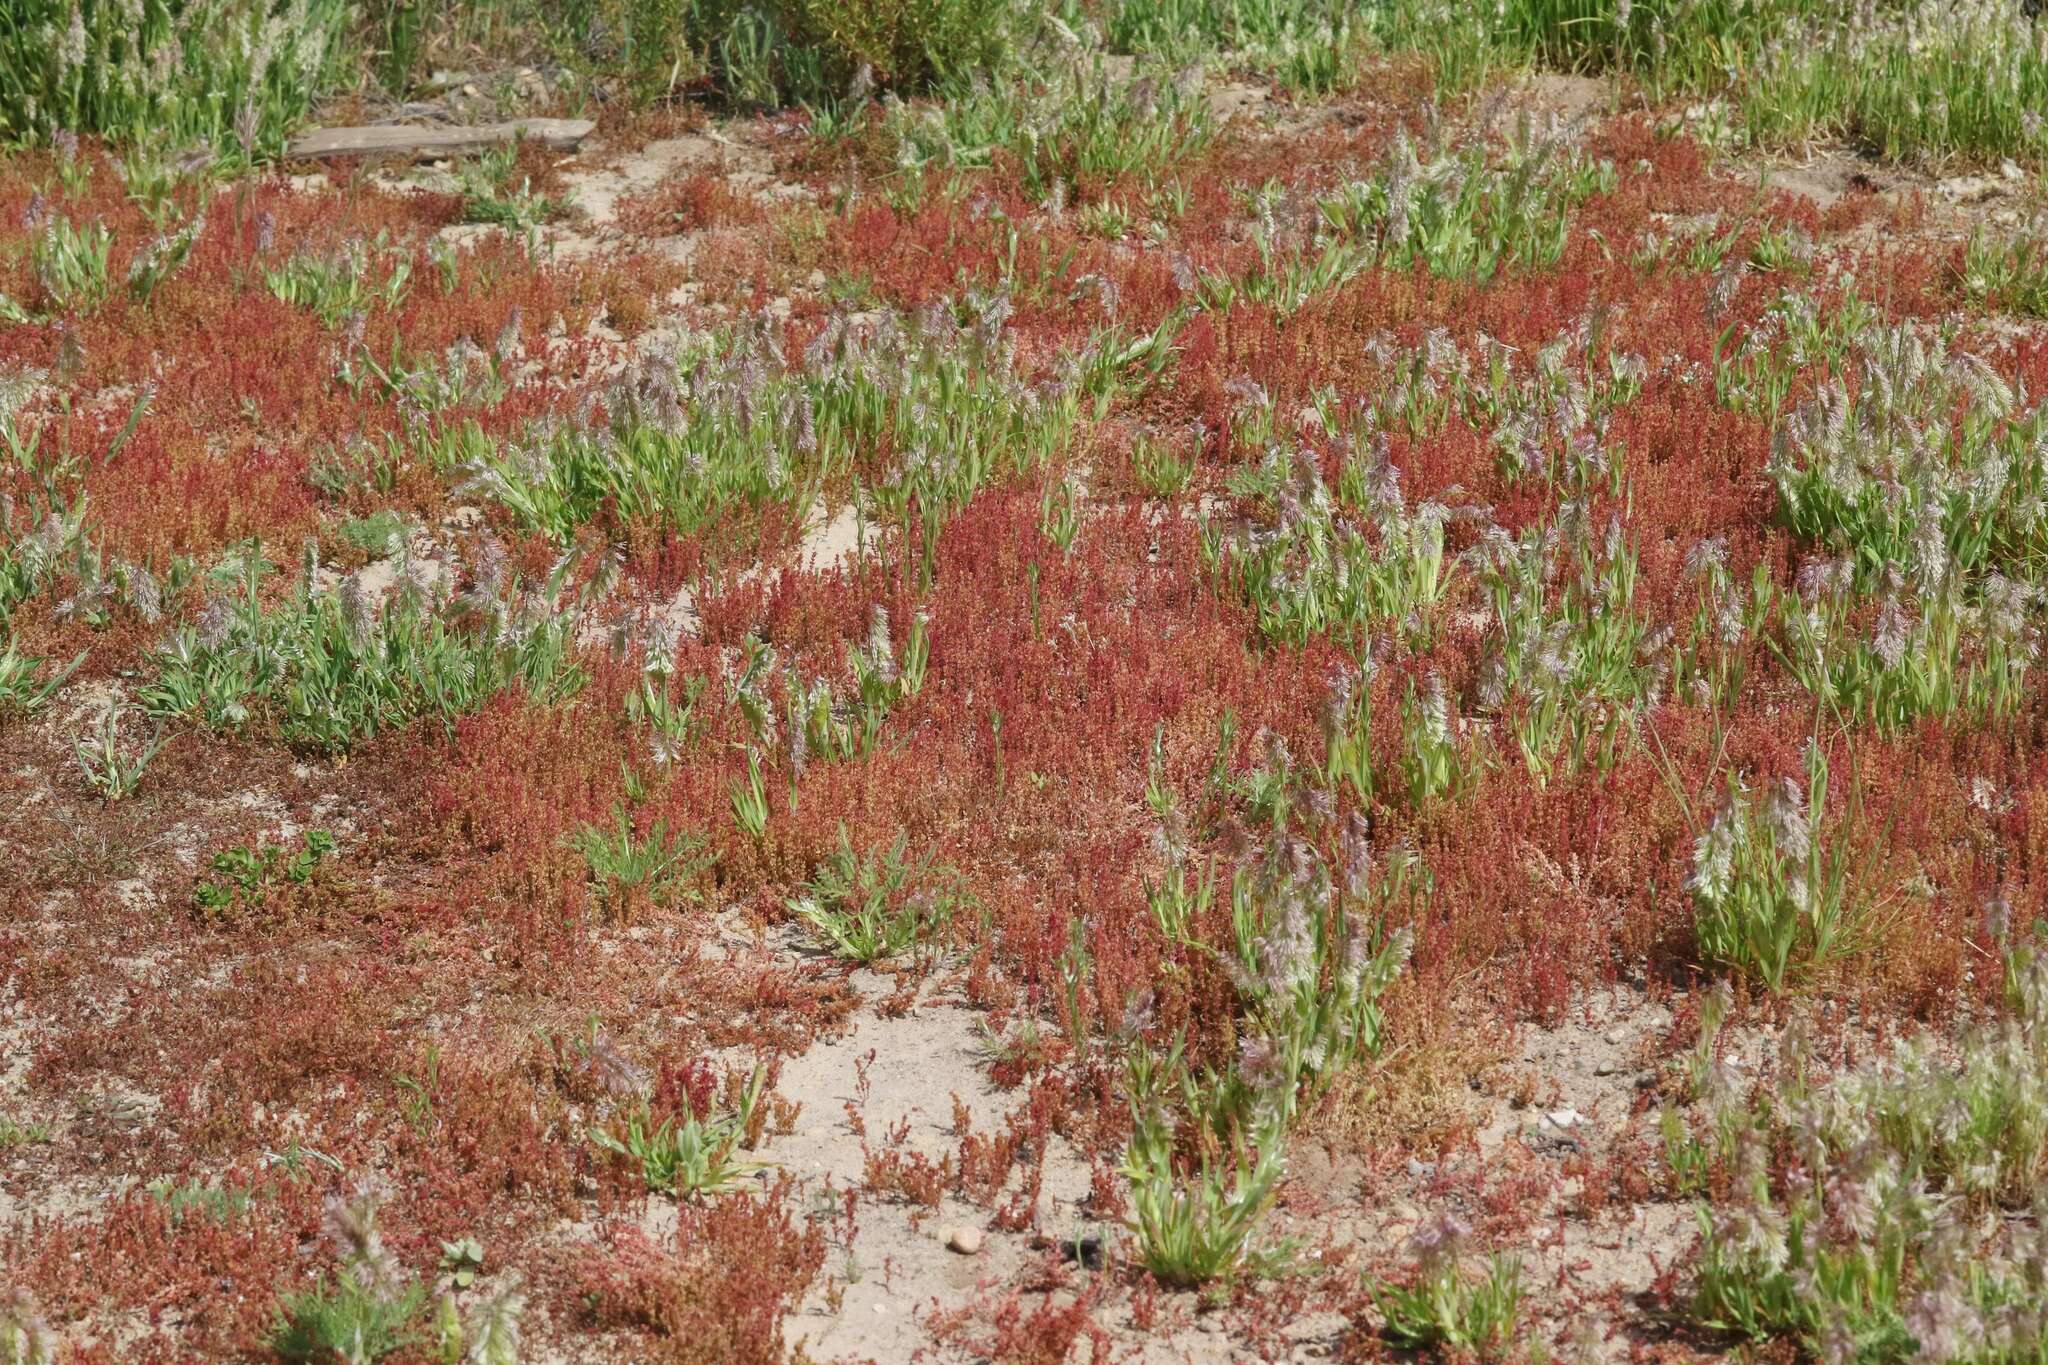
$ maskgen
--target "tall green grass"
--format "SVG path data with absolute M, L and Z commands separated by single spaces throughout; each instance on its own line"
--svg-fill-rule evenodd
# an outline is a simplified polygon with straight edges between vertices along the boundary
M 1182 64 L 1225 53 L 1232 64 L 1274 80 L 1298 96 L 1323 96 L 1353 81 L 1360 71 L 1365 34 L 1361 7 L 1352 0 L 1123 0 L 1108 7 L 1104 17 L 1105 38 L 1118 51 L 1149 54 Z
M 565 66 L 643 99 L 669 98 L 711 81 L 721 95 L 740 104 L 830 104 L 877 87 L 918 92 L 945 74 L 995 66 L 1006 52 L 1013 6 L 976 0 L 426 0 L 10 0 L 0 6 L 0 138 L 41 141 L 72 133 L 175 144 L 202 141 L 252 157 L 274 155 L 324 92 L 371 78 L 394 94 L 405 94 L 421 71 L 444 52 L 490 67 L 521 59 Z
M 729 92 L 743 93 L 749 79 L 760 93 L 815 103 L 840 97 L 849 87 L 871 81 L 907 92 L 929 88 L 943 75 L 991 66 L 1003 58 L 1011 22 L 1011 5 L 993 0 L 690 0 L 689 30 L 705 45 L 712 69 L 723 78 Z
M 930 88 L 943 75 L 996 65 L 1003 59 L 1015 9 L 1007 0 L 622 0 L 363 0 L 359 34 L 370 68 L 386 88 L 398 94 L 445 54 L 484 53 L 501 61 L 514 55 L 581 72 L 643 100 L 668 99 L 709 87 L 735 104 L 829 106 L 879 87 L 910 93 Z
M 289 128 L 306 115 L 318 93 L 335 77 L 346 31 L 359 8 L 347 0 L 9 0 L 0 7 L 0 138 L 43 139 L 62 133 L 238 146 L 251 155 L 277 152 Z
M 1432 58 L 1442 83 L 1458 89 L 1476 86 L 1497 68 L 1541 65 L 1574 71 L 1622 73 L 1640 83 L 1653 101 L 1725 97 L 1752 138 L 1772 144 L 1841 136 L 1892 158 L 1956 154 L 1975 159 L 2041 159 L 2048 146 L 2039 111 L 2048 107 L 2048 54 L 2020 0 L 1878 0 L 1858 7 L 1825 0 L 1508 0 L 1469 5 L 1461 0 L 1382 0 L 1367 11 L 1374 36 L 1386 47 L 1419 51 Z

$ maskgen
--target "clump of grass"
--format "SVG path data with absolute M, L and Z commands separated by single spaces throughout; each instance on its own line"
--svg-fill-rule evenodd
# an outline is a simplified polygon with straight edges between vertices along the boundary
M 1369 666 L 1356 671 L 1341 668 L 1331 677 L 1329 691 L 1322 708 L 1322 730 L 1325 747 L 1324 778 L 1333 789 L 1348 785 L 1356 799 L 1369 802 L 1378 786 L 1371 731 L 1373 674 Z
M 1853 372 L 1868 339 L 1880 334 L 1878 310 L 1854 291 L 1824 303 L 1804 290 L 1790 290 L 1775 298 L 1757 320 L 1745 327 L 1731 323 L 1716 342 L 1714 361 L 1717 399 L 1731 408 L 1775 420 L 1781 416 L 1794 387 L 1811 366 L 1823 378 Z M 1739 282 L 1740 273 L 1723 270 L 1716 277 L 1716 290 L 1724 290 Z M 1717 302 L 1710 294 L 1710 309 Z
M 1785 777 L 1762 791 L 1753 791 L 1731 774 L 1723 802 L 1696 842 L 1690 879 L 1696 939 L 1703 959 L 1756 979 L 1775 994 L 1800 978 L 1824 972 L 1863 947 L 1874 911 L 1855 866 L 1847 832 L 1857 828 L 1859 803 L 1852 800 L 1848 814 L 1830 821 L 1826 808 L 1830 772 L 1821 746 L 1810 743 L 1806 755 L 1807 787 L 1803 793 L 1796 781 Z
M 1399 475 L 1385 456 L 1386 433 L 1404 430 L 1415 436 L 1438 435 L 1453 416 L 1460 416 L 1477 431 L 1489 432 L 1500 476 L 1518 483 L 1583 497 L 1621 494 L 1625 485 L 1623 454 L 1607 437 L 1612 416 L 1640 395 L 1649 368 L 1644 356 L 1609 346 L 1605 325 L 1599 313 L 1589 311 L 1527 355 L 1480 332 L 1475 356 L 1441 327 L 1426 332 L 1419 347 L 1400 347 L 1389 333 L 1368 338 L 1368 355 L 1387 376 L 1377 396 L 1358 404 L 1362 419 L 1346 426 L 1332 395 L 1318 395 L 1315 411 L 1325 429 L 1345 432 L 1354 449 L 1339 483 L 1346 501 L 1365 506 L 1399 495 Z
M 1176 63 L 1216 58 L 1246 72 L 1274 80 L 1297 98 L 1321 98 L 1352 83 L 1362 69 L 1368 30 L 1355 6 L 1336 0 L 1266 0 L 1251 5 L 1236 0 L 1116 0 L 1103 15 L 1108 41 L 1117 50 L 1154 54 Z
M 62 667 L 46 670 L 47 659 L 22 654 L 11 635 L 4 650 L 0 652 L 0 717 L 32 715 L 43 709 L 85 659 L 83 651 Z
M 50 1142 L 53 1130 L 47 1125 L 39 1122 L 23 1122 L 10 1115 L 0 1114 L 0 1152 L 6 1152 L 22 1147 Z
M 1240 302 L 1267 306 L 1283 317 L 1292 317 L 1312 301 L 1329 296 L 1372 265 L 1370 247 L 1343 234 L 1311 233 L 1295 222 L 1281 222 L 1278 207 L 1286 203 L 1278 184 L 1249 195 L 1254 212 L 1250 231 L 1255 257 L 1243 271 L 1182 269 L 1202 309 L 1221 314 Z
M 1277 1106 L 1267 1106 L 1246 1132 L 1235 1128 L 1223 1138 L 1208 1132 L 1197 1135 L 1200 1151 L 1191 1163 L 1182 1154 L 1176 1107 L 1204 1108 L 1203 1083 L 1190 1073 L 1178 1039 L 1163 1058 L 1155 1057 L 1143 1041 L 1134 1042 L 1126 1056 L 1125 1085 L 1133 1107 L 1133 1129 L 1124 1156 L 1124 1172 L 1131 1185 L 1130 1229 L 1135 1238 L 1139 1262 L 1164 1285 L 1191 1289 L 1251 1269 L 1268 1268 L 1284 1256 L 1284 1248 L 1255 1249 L 1253 1242 L 1284 1168 L 1284 1129 Z
M 563 213 L 565 205 L 532 191 L 530 181 L 522 180 L 514 187 L 518 146 L 509 144 L 485 153 L 474 162 L 462 165 L 458 171 L 464 222 L 500 226 L 523 235 Z
M 13 1365 L 46 1365 L 56 1357 L 57 1342 L 31 1300 L 19 1290 L 10 1292 L 0 1303 L 0 1354 Z
M 729 796 L 736 826 L 752 839 L 760 839 L 766 830 L 771 814 L 759 751 L 749 746 L 746 753 L 747 777 L 743 783 L 736 778 L 729 783 Z
M 1002 63 L 1010 46 L 1015 11 L 1009 5 L 977 3 L 973 0 L 889 0 L 855 6 L 838 0 L 776 0 L 751 6 L 735 0 L 694 0 L 689 26 L 705 45 L 711 69 L 732 97 L 765 105 L 791 100 L 813 105 L 836 104 L 850 88 L 885 86 L 907 94 L 929 88 L 946 76 L 993 69 Z
M 2035 230 L 2024 235 L 1988 234 L 1979 229 L 1967 244 L 1958 283 L 1965 296 L 1979 303 L 1991 302 L 2027 316 L 2048 317 L 2048 247 Z
M 1408 891 L 1409 863 L 1400 859 L 1376 877 L 1364 831 L 1353 826 L 1342 835 L 1346 866 L 1335 873 L 1312 847 L 1280 835 L 1254 869 L 1242 870 L 1233 880 L 1231 898 L 1232 946 L 1230 964 L 1247 1023 L 1240 1096 L 1274 1091 L 1285 1123 L 1290 1124 L 1324 1095 L 1332 1081 L 1357 1059 L 1375 1054 L 1381 1045 L 1382 1020 L 1379 999 L 1406 962 L 1412 940 L 1407 930 L 1384 931 L 1378 920 L 1383 907 Z
M 421 1334 L 414 1324 L 426 1304 L 426 1288 L 414 1283 L 395 1296 L 344 1274 L 331 1283 L 286 1295 L 279 1305 L 277 1324 L 272 1331 L 271 1347 L 282 1360 L 297 1362 L 343 1361 L 351 1365 L 365 1365 L 386 1358 L 418 1340 Z
M 451 1365 L 458 1360 L 466 1365 L 517 1365 L 522 1358 L 522 1320 L 527 1304 L 527 1295 L 512 1284 L 478 1302 L 466 1318 L 459 1311 L 453 1294 L 442 1295 L 433 1331 L 441 1360 Z M 456 1270 L 453 1277 L 459 1282 L 463 1270 Z
M 1769 468 L 1786 522 L 1829 556 L 1810 560 L 1798 575 L 1798 597 L 1784 596 L 1785 661 L 1826 710 L 1894 732 L 1930 715 L 1978 719 L 2009 712 L 2022 703 L 2038 643 L 2032 615 L 2046 524 L 2039 513 L 2044 474 L 2036 452 L 2048 429 L 2048 411 L 2005 382 L 1980 356 L 1950 350 L 1909 325 L 1863 327 L 1850 333 L 1808 322 L 1805 340 L 1789 334 L 1798 319 L 1785 315 L 1790 352 L 1821 350 L 1834 373 L 1780 425 Z M 1754 353 L 1743 364 L 1743 383 L 1753 388 L 1762 372 Z M 1781 394 L 1791 377 L 1781 365 L 1765 384 Z
M 329 329 L 354 315 L 366 315 L 375 306 L 388 311 L 396 309 L 411 288 L 412 256 L 392 248 L 385 233 L 372 242 L 355 239 L 336 251 L 323 254 L 299 252 L 276 266 L 264 266 L 264 283 L 279 300 L 312 310 Z
M 41 296 L 41 310 L 33 314 L 8 296 L 0 293 L 0 320 L 22 322 L 91 312 L 104 302 L 111 290 L 109 258 L 114 236 L 99 220 L 80 227 L 61 214 L 47 216 L 31 245 L 31 261 Z
M 720 1110 L 712 1100 L 699 1106 L 683 1093 L 676 1111 L 656 1121 L 644 1094 L 608 1126 L 592 1128 L 589 1135 L 593 1144 L 637 1166 L 648 1188 L 671 1196 L 692 1197 L 726 1192 L 740 1186 L 757 1167 L 738 1156 L 742 1145 L 749 1140 L 765 1088 L 766 1072 L 757 1067 L 735 1104 Z
M 937 863 L 934 852 L 915 857 L 907 855 L 907 835 L 901 834 L 881 853 L 858 853 L 842 827 L 839 847 L 820 864 L 801 896 L 790 901 L 791 909 L 810 924 L 834 954 L 866 966 L 892 959 L 925 946 L 942 934 L 958 910 L 973 904 L 953 867 Z
M 86 499 L 79 487 L 80 463 L 73 453 L 57 443 L 45 444 L 46 420 L 24 419 L 20 411 L 25 392 L 17 386 L 0 385 L 0 462 L 15 490 L 12 496 L 0 500 L 0 627 L 10 626 L 19 605 L 52 585 L 63 573 L 93 559 L 85 529 Z
M 425 1286 L 407 1281 L 400 1266 L 385 1247 L 377 1221 L 380 1199 L 363 1191 L 350 1198 L 328 1196 L 324 1227 L 327 1243 L 340 1262 L 340 1272 L 330 1280 L 324 1277 L 314 1287 L 285 1294 L 279 1304 L 269 1343 L 283 1360 L 312 1362 L 338 1360 L 360 1365 L 383 1359 L 414 1341 L 419 1334 L 414 1325 L 428 1299 Z
M 1841 348 L 1842 376 L 1830 377 L 1779 426 L 1769 469 L 1784 517 L 1796 532 L 1830 552 L 1852 555 L 1857 585 L 1873 585 L 1893 570 L 1930 592 L 1952 575 L 1977 576 L 1992 568 L 2023 569 L 2048 547 L 2048 527 L 2037 511 L 2048 477 L 2033 452 L 2048 430 L 2048 409 L 2031 404 L 1978 355 L 1957 351 L 1908 324 L 1867 328 Z
M 1409 1240 L 1408 1249 L 1415 1265 L 1405 1283 L 1370 1278 L 1368 1288 L 1383 1320 L 1382 1335 L 1399 1350 L 1494 1352 L 1510 1343 L 1517 1328 L 1521 1296 L 1520 1261 L 1496 1254 L 1488 1258 L 1481 1274 L 1470 1273 L 1464 1260 L 1471 1233 L 1469 1224 L 1446 1209 L 1422 1225 Z
M 998 154 L 1007 153 L 1025 190 L 1032 200 L 1061 207 L 1107 185 L 1134 179 L 1149 185 L 1207 145 L 1217 123 L 1203 92 L 1200 69 L 1127 71 L 1110 62 L 1091 32 L 1077 32 L 1050 15 L 1010 79 L 990 80 L 980 75 L 943 83 L 934 101 L 892 110 L 888 126 L 898 144 L 902 180 L 895 194 L 906 205 L 921 201 L 930 188 L 993 165 Z
M 1785 664 L 1827 715 L 1866 722 L 1882 733 L 1897 733 L 1928 715 L 1973 720 L 2013 713 L 2026 702 L 2039 640 L 2032 619 L 2040 588 L 1993 571 L 1973 586 L 1953 577 L 1931 590 L 1911 595 L 1892 585 L 1871 613 L 1855 588 L 1853 563 L 1847 556 L 1831 561 L 1812 560 L 1801 573 L 1799 594 L 1781 594 Z
M 1133 440 L 1130 456 L 1134 475 L 1140 487 L 1155 498 L 1175 497 L 1187 487 L 1195 471 L 1200 442 L 1197 430 L 1193 449 L 1183 452 L 1173 443 L 1150 432 L 1142 433 Z
M 1476 785 L 1483 762 L 1455 732 L 1448 692 L 1440 674 L 1432 673 L 1427 682 L 1419 687 L 1411 678 L 1401 708 L 1404 786 L 1410 807 L 1419 810 L 1442 798 L 1462 798 Z M 1370 736 L 1362 724 L 1355 738 L 1347 742 L 1354 752 L 1363 752 Z
M 163 723 L 159 721 L 146 739 L 130 739 L 128 719 L 141 717 L 141 708 L 114 704 L 105 710 L 97 727 L 85 738 L 74 743 L 74 759 L 90 787 L 109 803 L 129 798 L 137 792 L 148 768 L 165 741 Z
M 164 1206 L 174 1220 L 181 1220 L 192 1214 L 199 1214 L 218 1224 L 228 1223 L 248 1210 L 255 1198 L 248 1188 L 163 1177 L 148 1183 L 148 1192 Z
M 527 1301 L 524 1294 L 509 1284 L 477 1305 L 465 1320 L 451 1295 L 443 1295 L 436 1320 L 429 1326 L 420 1322 L 429 1297 L 428 1286 L 410 1275 L 385 1246 L 378 1220 L 382 1197 L 366 1187 L 347 1195 L 333 1194 L 326 1199 L 323 1223 L 325 1244 L 338 1262 L 338 1272 L 307 1289 L 290 1292 L 281 1297 L 268 1343 L 282 1360 L 367 1365 L 432 1339 L 435 1354 L 445 1361 L 465 1360 L 480 1365 L 509 1365 L 518 1358 L 519 1322 Z
M 1825 0 L 1762 0 L 1748 4 L 1651 5 L 1605 0 L 1513 0 L 1499 5 L 1465 6 L 1438 0 L 1397 0 L 1367 11 L 1370 30 L 1383 45 L 1427 54 L 1445 85 L 1471 89 L 1494 71 L 1539 63 L 1564 69 L 1626 72 L 1657 102 L 1688 96 L 1724 98 L 1750 140 L 1784 145 L 1837 137 L 1871 146 L 1890 159 L 1960 153 L 1973 159 L 2040 158 L 2045 145 L 2038 112 L 2048 91 L 2048 59 L 2034 42 L 2031 10 L 2020 0 L 1995 0 L 1963 6 L 1908 0 L 1852 15 Z
M 206 218 L 202 211 L 180 228 L 161 232 L 150 240 L 131 260 L 126 279 L 126 287 L 131 298 L 145 305 L 152 299 L 157 289 L 182 267 L 205 230 Z
M 1370 180 L 1354 182 L 1318 201 L 1323 225 L 1340 240 L 1369 243 L 1382 266 L 1401 271 L 1421 266 L 1440 276 L 1482 281 L 1511 266 L 1542 268 L 1556 263 L 1566 244 L 1573 210 L 1594 194 L 1612 190 L 1618 181 L 1614 166 L 1578 151 L 1556 126 L 1545 131 L 1525 115 L 1502 148 L 1491 147 L 1484 132 L 1465 147 L 1439 152 L 1425 162 L 1405 132 L 1397 136 L 1386 166 Z
M 1493 616 L 1478 686 L 1482 705 L 1503 711 L 1527 769 L 1541 779 L 1591 765 L 1604 772 L 1612 767 L 1662 685 L 1652 629 L 1636 608 L 1637 550 L 1617 515 L 1598 534 L 1580 509 L 1568 503 L 1555 527 L 1533 527 L 1518 537 L 1488 526 L 1473 556 Z
M 800 523 L 829 478 L 852 469 L 863 475 L 867 506 L 908 537 L 913 523 L 921 529 L 927 566 L 944 523 L 993 477 L 1035 469 L 1061 444 L 1079 416 L 1074 394 L 1032 387 L 1017 369 L 1005 329 L 1008 304 L 989 298 L 963 324 L 951 306 L 935 304 L 913 319 L 890 318 L 868 330 L 833 322 L 796 358 L 786 356 L 774 331 L 758 323 L 735 329 L 678 358 L 652 357 L 612 386 L 601 421 L 545 423 L 506 444 L 487 436 L 475 423 L 452 424 L 431 440 L 425 453 L 437 468 L 466 475 L 462 487 L 500 502 L 525 523 L 568 544 L 578 528 L 602 515 L 628 528 L 669 527 L 687 535 L 724 518 L 780 504 Z M 856 463 L 882 448 L 898 453 L 886 468 Z
M 695 707 L 704 680 L 687 676 L 678 687 L 673 681 L 673 639 L 667 626 L 658 624 L 648 647 L 648 654 L 637 689 L 628 695 L 625 707 L 628 721 L 646 726 L 650 733 L 649 755 L 658 766 L 666 766 L 679 760 L 697 738 L 699 726 Z
M 1690 1312 L 1704 1326 L 1756 1339 L 1783 1337 L 1822 1357 L 2026 1360 L 2048 1347 L 2037 1247 L 2040 1175 L 2048 1158 L 2048 1129 L 2040 1099 L 2048 1082 L 2048 963 L 2039 941 L 2005 945 L 2007 996 L 2004 1016 L 1946 1047 L 1916 1041 L 1829 1082 L 1817 1080 L 1801 1034 L 1783 1042 L 1774 1076 L 1746 1096 L 1714 1058 L 1726 1001 L 1710 1000 L 1692 1073 L 1702 1104 L 1692 1119 L 1666 1115 L 1667 1159 L 1676 1181 L 1708 1179 L 1717 1193 L 1697 1206 L 1700 1234 Z
M 501 557 L 488 551 L 468 594 L 432 598 L 408 578 L 381 612 L 372 612 L 353 576 L 334 591 L 318 591 L 311 553 L 291 599 L 266 612 L 256 586 L 269 567 L 253 545 L 240 554 L 240 598 L 214 597 L 197 625 L 181 627 L 154 657 L 159 673 L 144 699 L 156 716 L 195 714 L 213 728 L 240 728 L 261 716 L 293 743 L 339 753 L 374 735 L 426 715 L 448 722 L 507 687 L 522 686 L 536 696 L 564 696 L 578 690 L 584 677 L 571 655 L 576 611 L 560 609 L 551 598 L 520 594 Z
M 1254 609 L 1261 632 L 1274 642 L 1299 646 L 1318 636 L 1327 636 L 1361 658 L 1374 629 L 1389 623 L 1424 618 L 1446 592 L 1450 575 L 1444 552 L 1444 508 L 1429 504 L 1411 510 L 1395 495 L 1361 511 L 1337 500 L 1310 452 L 1298 450 L 1289 455 L 1276 446 L 1253 478 L 1239 480 L 1238 489 L 1255 494 L 1271 508 L 1272 522 L 1232 539 L 1213 529 L 1205 531 L 1204 554 L 1231 591 Z
M 19 0 L 0 21 L 0 132 L 11 138 L 59 138 L 83 132 L 182 141 L 201 139 L 248 156 L 273 153 L 333 75 L 355 7 L 341 0 L 142 0 L 132 5 L 73 0 Z
M 897 704 L 921 693 L 929 662 L 928 619 L 921 613 L 914 616 L 900 652 L 894 642 L 887 610 L 878 604 L 872 611 L 867 642 L 848 651 L 853 690 L 847 696 L 825 676 L 806 681 L 793 666 L 782 673 L 785 691 L 783 745 L 793 785 L 810 762 L 845 763 L 872 754 L 888 715 Z M 745 647 L 749 655 L 734 692 L 758 742 L 765 746 L 775 744 L 779 730 L 765 685 L 777 666 L 774 648 L 750 638 Z
M 1222 957 L 1235 982 L 1244 1015 L 1239 1051 L 1226 1067 L 1199 1069 L 1188 1062 L 1178 1037 L 1160 1054 L 1142 1038 L 1143 1010 L 1126 1021 L 1125 1075 L 1134 1126 L 1123 1164 L 1132 1189 L 1131 1227 L 1139 1261 L 1164 1283 L 1189 1288 L 1250 1270 L 1261 1274 L 1285 1259 L 1285 1246 L 1255 1248 L 1256 1234 L 1284 1166 L 1285 1137 L 1298 1119 L 1356 1059 L 1377 1052 L 1381 1042 L 1380 996 L 1406 961 L 1410 939 L 1405 930 L 1378 936 L 1368 919 L 1406 884 L 1401 870 L 1375 886 L 1362 830 L 1353 828 L 1343 838 L 1349 865 L 1335 878 L 1312 846 L 1279 834 L 1255 867 L 1240 870 L 1232 881 L 1232 947 Z M 1191 919 L 1184 904 L 1161 925 L 1188 947 Z M 1186 876 L 1169 876 L 1169 901 L 1188 895 Z M 1169 824 L 1168 849 L 1175 875 L 1183 858 Z
M 617 918 L 628 918 L 639 903 L 663 906 L 686 894 L 689 883 L 713 861 L 702 853 L 704 842 L 700 835 L 685 830 L 669 831 L 666 820 L 657 818 L 644 833 L 636 833 L 631 815 L 623 805 L 616 807 L 612 826 L 589 825 L 569 836 L 569 842 L 584 859 L 608 909 Z
M 830 119 L 856 121 L 877 89 L 907 96 L 924 91 L 942 76 L 1003 65 L 1015 16 L 1014 6 L 954 0 L 887 0 L 855 5 L 839 0 L 667 0 L 463 0 L 437 7 L 406 0 L 364 0 L 361 38 L 387 91 L 402 96 L 429 51 L 503 50 L 508 40 L 541 48 L 574 80 L 647 105 L 704 95 L 740 107 L 798 104 Z
M 800 781 L 811 763 L 849 763 L 872 754 L 892 709 L 922 692 L 931 655 L 927 619 L 921 611 L 913 617 L 902 646 L 896 646 L 886 610 L 878 604 L 872 611 L 867 641 L 848 650 L 853 683 L 850 693 L 827 677 L 806 678 L 793 666 L 780 669 L 775 648 L 750 635 L 743 645 L 744 661 L 730 691 L 751 732 L 753 742 L 747 746 L 747 776 L 728 785 L 736 824 L 751 837 L 759 838 L 769 819 L 768 788 L 763 759 L 778 752 L 787 769 L 791 808 L 796 804 Z M 782 693 L 779 706 L 774 688 L 779 673 Z
M 1690 618 L 1673 630 L 1672 694 L 1706 705 L 1715 713 L 1724 713 L 1736 706 L 1749 666 L 1742 646 L 1762 628 L 1779 596 L 1768 564 L 1760 562 L 1753 568 L 1746 590 L 1729 571 L 1727 538 L 1713 537 L 1696 541 L 1687 554 L 1680 577 L 1693 585 L 1693 609 Z

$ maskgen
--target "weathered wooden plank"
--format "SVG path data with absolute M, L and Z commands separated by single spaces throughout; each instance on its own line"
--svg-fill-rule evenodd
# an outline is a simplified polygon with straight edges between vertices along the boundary
M 592 120 L 532 118 L 485 125 L 465 126 L 387 125 L 314 129 L 294 138 L 285 149 L 289 159 L 323 159 L 356 155 L 403 156 L 419 159 L 459 156 L 478 152 L 522 138 L 560 150 L 572 150 L 595 129 Z

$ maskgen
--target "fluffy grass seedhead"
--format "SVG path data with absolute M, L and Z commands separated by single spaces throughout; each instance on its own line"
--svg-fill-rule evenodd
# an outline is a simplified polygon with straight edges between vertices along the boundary
M 2010 1013 L 1947 1048 L 1922 1040 L 1829 1082 L 1816 1081 L 1795 1040 L 1779 1059 L 1778 1078 L 1746 1096 L 1725 1080 L 1707 1085 L 1705 1111 L 1694 1125 L 1666 1120 L 1673 1172 L 1711 1173 L 1721 1192 L 1699 1204 L 1700 1241 L 1692 1312 L 1703 1324 L 1756 1337 L 1785 1334 L 1824 1357 L 1879 1350 L 1939 1359 L 2024 1359 L 2048 1342 L 2048 1320 L 2042 1316 L 2038 1189 L 2048 1150 L 2048 1128 L 2041 1120 L 2048 1065 L 2035 949 L 2026 944 L 2007 949 L 2009 977 L 2017 983 Z M 1708 1015 L 1701 1048 L 1710 1052 L 1721 1016 Z

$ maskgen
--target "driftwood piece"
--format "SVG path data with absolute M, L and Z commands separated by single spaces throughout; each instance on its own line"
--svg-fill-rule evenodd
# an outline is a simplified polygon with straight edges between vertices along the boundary
M 415 159 L 455 157 L 479 152 L 523 138 L 557 150 L 572 150 L 595 129 L 593 121 L 577 119 L 530 118 L 486 125 L 466 126 L 387 125 L 314 129 L 295 138 L 286 146 L 287 159 L 324 159 L 359 155 L 408 157 Z

